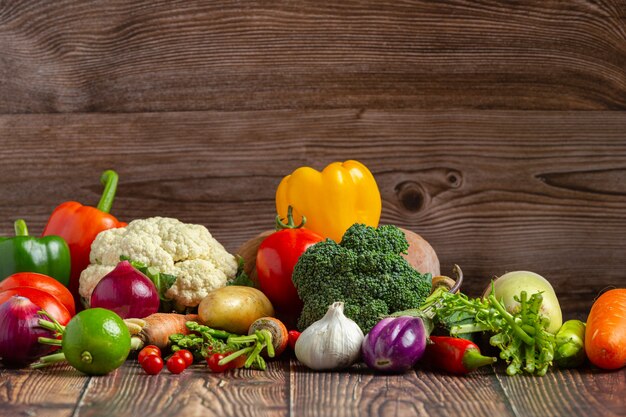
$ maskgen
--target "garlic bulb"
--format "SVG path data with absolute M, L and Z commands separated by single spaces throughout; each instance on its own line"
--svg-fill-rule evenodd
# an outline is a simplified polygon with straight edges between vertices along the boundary
M 302 332 L 295 345 L 295 354 L 298 360 L 308 367 L 315 370 L 325 370 L 347 368 L 359 359 L 361 347 L 364 337 L 363 333 L 357 324 L 343 314 L 344 302 L 336 302 L 331 305 L 323 318 L 313 323 Z

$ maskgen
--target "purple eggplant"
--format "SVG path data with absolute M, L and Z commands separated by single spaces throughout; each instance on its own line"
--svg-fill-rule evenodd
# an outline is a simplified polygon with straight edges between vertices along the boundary
M 379 371 L 399 373 L 411 369 L 424 354 L 427 341 L 428 333 L 422 319 L 417 317 L 402 316 L 386 318 L 377 323 L 366 336 L 362 345 L 362 356 L 368 367 Z

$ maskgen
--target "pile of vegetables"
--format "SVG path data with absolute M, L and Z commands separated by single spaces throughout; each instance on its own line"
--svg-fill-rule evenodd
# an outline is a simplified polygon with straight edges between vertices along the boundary
M 169 349 L 172 353 L 170 358 L 183 355 L 188 357 L 188 362 L 205 360 L 212 371 L 217 372 L 243 367 L 266 370 L 266 361 L 261 354 L 266 354 L 269 359 L 282 355 L 288 344 L 289 338 L 287 329 L 281 321 L 272 317 L 262 317 L 253 321 L 247 330 L 247 334 L 241 335 L 199 324 L 197 317 L 158 313 L 141 320 L 128 320 L 127 324 L 132 334 L 131 345 L 133 349 L 141 349 L 138 360 L 147 373 L 155 374 L 161 371 L 155 371 L 156 364 L 149 364 L 149 371 L 143 363 L 147 352 L 157 352 L 160 357 L 162 349 Z M 163 333 L 156 330 L 160 327 L 169 329 Z
M 358 161 L 335 162 L 320 172 L 305 166 L 286 176 L 277 188 L 275 230 L 265 231 L 244 244 L 236 256 L 228 253 L 204 226 L 158 216 L 124 223 L 110 214 L 119 176 L 111 169 L 102 173 L 103 195 L 96 208 L 66 201 L 53 211 L 41 237 L 30 237 L 24 219 L 14 221 L 15 237 L 0 238 L 0 360 L 6 366 L 42 369 L 63 361 L 87 375 L 105 375 L 120 367 L 130 356 L 135 356 L 145 375 L 159 375 L 165 367 L 170 374 L 180 374 L 195 363 L 214 373 L 243 368 L 265 370 L 268 363 L 290 349 L 302 365 L 314 370 L 342 370 L 361 362 L 375 372 L 400 373 L 417 367 L 461 375 L 503 360 L 508 375 L 526 374 L 545 375 L 551 367 L 580 367 L 588 361 L 602 369 L 618 369 L 626 366 L 626 288 L 609 290 L 596 299 L 586 323 L 563 319 L 557 295 L 548 280 L 530 271 L 513 271 L 487 283 L 483 296 L 473 299 L 460 292 L 463 272 L 455 265 L 456 279 L 440 276 L 439 258 L 430 244 L 414 232 L 391 225 L 379 225 L 382 206 L 378 187 L 371 172 Z M 494 357 L 480 351 L 495 351 Z

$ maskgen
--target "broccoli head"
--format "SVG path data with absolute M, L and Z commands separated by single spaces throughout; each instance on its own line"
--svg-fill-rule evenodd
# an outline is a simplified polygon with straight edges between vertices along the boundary
M 384 316 L 400 310 L 419 307 L 430 293 L 431 287 L 431 274 L 420 274 L 400 255 L 407 252 L 408 244 L 403 232 L 395 226 L 387 225 L 376 228 L 360 224 L 354 224 L 345 233 L 340 244 L 328 239 L 311 246 L 299 259 L 293 271 L 292 280 L 304 305 L 297 326 L 302 330 L 323 317 L 331 303 L 342 300 L 345 305 L 344 314 L 358 324 L 365 334 Z

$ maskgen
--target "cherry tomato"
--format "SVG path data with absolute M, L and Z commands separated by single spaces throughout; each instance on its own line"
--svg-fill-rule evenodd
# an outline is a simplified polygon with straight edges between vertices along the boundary
M 207 358 L 207 363 L 209 368 L 212 372 L 219 373 L 224 372 L 232 368 L 230 363 L 223 365 L 219 365 L 219 361 L 229 354 L 215 353 Z
M 188 350 L 184 349 L 183 349 L 176 351 L 173 356 L 178 356 L 182 358 L 185 362 L 187 368 L 193 364 L 194 360 L 193 354 Z
M 293 321 L 299 314 L 303 305 L 292 282 L 293 269 L 299 258 L 310 246 L 323 240 L 322 236 L 312 231 L 300 228 L 280 230 L 268 236 L 259 246 L 256 261 L 256 269 L 261 290 L 269 299 L 277 312 L 277 316 L 287 322 Z
M 138 361 L 141 365 L 145 359 L 149 356 L 156 356 L 161 357 L 161 352 L 159 348 L 157 346 L 153 345 L 146 345 L 140 352 L 138 356 Z
M 185 361 L 182 357 L 174 355 L 173 355 L 167 360 L 166 365 L 168 370 L 173 374 L 179 374 L 183 372 L 186 368 L 187 367 Z
M 141 363 L 142 368 L 147 374 L 151 375 L 155 375 L 160 373 L 163 367 L 163 361 L 161 357 L 153 354 L 146 357 L 144 359 Z
M 291 349 L 295 351 L 295 345 L 300 335 L 302 333 L 296 330 L 290 330 L 288 333 L 288 343 Z
M 65 325 L 70 321 L 71 317 L 67 308 L 55 297 L 39 289 L 31 287 L 16 287 L 0 292 L 0 304 L 1 304 L 10 299 L 12 296 L 17 295 L 28 298 L 32 303 L 44 310 L 52 317 L 58 321 L 61 325 Z
M 30 272 L 20 272 L 9 276 L 0 282 L 0 292 L 17 287 L 31 287 L 39 289 L 57 298 L 67 309 L 71 316 L 75 316 L 75 307 L 74 300 L 70 292 L 65 286 L 55 279 L 49 276 L 43 274 Z

